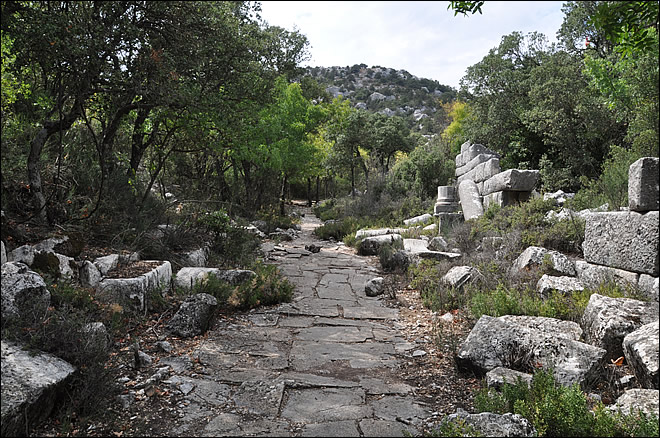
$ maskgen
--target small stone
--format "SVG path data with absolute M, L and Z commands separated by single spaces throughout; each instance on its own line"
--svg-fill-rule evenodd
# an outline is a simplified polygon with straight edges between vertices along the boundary
M 427 353 L 426 351 L 422 350 L 415 350 L 412 354 L 413 357 L 421 357 L 426 355 Z

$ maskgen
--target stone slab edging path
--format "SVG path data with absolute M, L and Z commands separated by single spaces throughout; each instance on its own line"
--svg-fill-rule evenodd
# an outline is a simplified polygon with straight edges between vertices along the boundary
M 359 257 L 350 248 L 317 240 L 312 233 L 321 222 L 305 208 L 300 237 L 290 242 L 264 244 L 268 257 L 297 288 L 292 302 L 247 313 L 231 322 L 219 321 L 191 354 L 197 366 L 193 374 L 174 371 L 164 383 L 186 395 L 180 405 L 179 421 L 171 425 L 170 436 L 404 436 L 404 430 L 414 435 L 430 413 L 428 407 L 415 397 L 415 389 L 398 377 L 396 367 L 410 356 L 415 346 L 403 337 L 398 319 L 398 309 L 386 307 L 382 298 L 365 296 L 364 286 L 367 281 L 378 276 L 377 257 Z M 303 248 L 311 244 L 323 247 L 317 254 Z

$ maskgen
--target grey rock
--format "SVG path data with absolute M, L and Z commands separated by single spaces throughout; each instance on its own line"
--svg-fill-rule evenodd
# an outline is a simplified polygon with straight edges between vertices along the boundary
M 481 197 L 479 194 L 479 189 L 473 181 L 469 180 L 464 180 L 459 185 L 458 189 L 459 197 L 465 220 L 481 217 L 484 213 Z
M 12 250 L 9 255 L 8 259 L 15 262 L 21 262 L 27 265 L 27 266 L 31 266 L 34 260 L 35 251 L 33 246 L 26 244 Z
M 574 292 L 584 290 L 584 287 L 578 279 L 574 277 L 562 276 L 558 277 L 545 274 L 538 280 L 536 288 L 542 298 L 548 298 L 554 289 L 564 295 L 570 295 Z
M 534 246 L 530 246 L 514 261 L 512 269 L 514 272 L 544 267 L 551 273 L 560 275 L 573 276 L 577 274 L 575 264 L 562 254 L 556 251 Z
M 488 209 L 492 205 L 497 205 L 501 207 L 516 205 L 526 202 L 531 198 L 531 191 L 514 191 L 506 190 L 504 191 L 499 191 L 484 195 L 483 198 L 484 209 Z
M 638 381 L 646 388 L 659 389 L 659 323 L 657 320 L 651 323 L 643 325 L 634 331 L 626 335 L 623 340 L 623 350 L 627 361 L 633 368 Z
M 97 288 L 102 278 L 102 276 L 96 265 L 89 261 L 85 260 L 83 262 L 79 272 L 79 280 L 82 286 L 88 288 Z
M 61 390 L 75 370 L 72 365 L 54 356 L 44 353 L 34 354 L 23 349 L 18 345 L 2 340 L 1 344 L 2 404 L 1 414 L 2 436 L 24 436 L 27 428 L 33 428 L 37 426 L 50 415 L 58 395 Z
M 553 193 L 543 193 L 543 199 L 546 200 L 551 199 L 555 201 L 556 205 L 563 205 L 567 200 L 571 199 L 576 195 L 573 193 L 567 193 L 562 190 L 559 190 Z
M 202 334 L 207 330 L 214 311 L 218 304 L 216 298 L 208 294 L 203 293 L 193 295 L 187 298 L 181 305 L 179 309 L 167 324 L 168 329 L 175 334 L 182 337 L 190 337 Z
M 483 191 L 483 195 L 501 191 L 512 191 L 531 192 L 535 187 L 539 178 L 539 170 L 527 170 L 509 169 L 498 174 L 485 181 Z
M 212 275 L 218 279 L 233 285 L 237 285 L 250 280 L 256 276 L 256 272 L 249 270 L 223 270 L 216 268 L 194 267 L 184 267 L 178 271 L 175 280 L 175 285 L 181 288 L 189 290 L 193 288 L 197 284 L 206 281 L 209 275 Z
M 486 154 L 497 155 L 495 152 L 479 144 L 475 144 L 467 147 L 465 151 L 456 156 L 455 162 L 457 169 L 467 164 L 476 157 L 481 154 Z
M 629 212 L 611 212 L 591 214 L 586 217 L 585 232 L 585 239 L 583 245 L 584 258 L 588 262 L 640 273 L 658 276 L 659 268 L 659 211 L 654 211 L 643 214 L 631 211 Z
M 659 292 L 660 286 L 658 277 L 653 277 L 649 275 L 645 274 L 639 274 L 638 286 L 639 290 L 648 298 L 657 302 L 659 301 Z
M 433 216 L 432 215 L 427 213 L 422 215 L 411 218 L 404 220 L 404 225 L 424 224 L 432 220 Z
M 367 237 L 372 237 L 381 235 L 392 234 L 399 234 L 406 230 L 403 228 L 392 229 L 388 228 L 381 228 L 379 229 L 362 229 L 357 231 L 355 235 L 355 239 L 361 239 Z
M 431 239 L 428 244 L 428 249 L 434 251 L 447 251 L 448 247 L 448 244 L 443 237 L 438 236 Z
M 383 294 L 384 290 L 384 277 L 377 277 L 368 281 L 365 285 L 365 292 L 367 296 L 374 297 Z
M 84 325 L 82 329 L 81 343 L 84 344 L 80 347 L 84 351 L 100 351 L 107 352 L 112 344 L 112 340 L 105 326 L 102 322 L 92 322 Z
M 138 349 L 135 353 L 135 368 L 142 368 L 152 364 L 153 360 L 148 354 Z
M 585 287 L 597 288 L 601 283 L 613 282 L 622 287 L 633 287 L 637 285 L 640 275 L 636 273 L 620 269 L 597 265 L 581 261 L 576 261 L 575 265 L 578 278 Z
M 382 235 L 364 238 L 358 243 L 358 255 L 377 255 L 381 247 L 385 245 L 391 245 L 395 248 L 402 248 L 403 244 L 403 237 L 399 234 L 385 234 L 387 235 Z
M 541 366 L 544 370 L 553 369 L 555 378 L 561 385 L 581 384 L 597 376 L 605 350 L 578 341 L 580 330 L 577 324 L 550 318 L 509 316 L 496 318 L 484 315 L 478 321 L 459 349 L 456 360 L 460 367 L 468 368 L 480 373 L 485 373 L 497 367 L 516 369 Z
M 498 414 L 487 412 L 476 414 L 470 414 L 460 409 L 457 412 L 446 417 L 442 422 L 449 422 L 464 421 L 466 425 L 471 426 L 484 436 L 498 437 L 533 437 L 538 434 L 530 422 L 520 415 L 510 413 L 502 414 Z
M 497 367 L 486 373 L 486 383 L 489 388 L 499 389 L 505 384 L 516 385 L 519 379 L 520 379 L 529 385 L 531 383 L 533 375 L 503 367 Z
M 655 415 L 656 419 L 659 415 L 659 391 L 655 389 L 629 389 L 617 399 L 615 403 L 608 408 L 615 412 L 620 412 L 623 414 L 634 414 L 640 411 L 648 415 Z
M 50 303 L 50 293 L 47 289 L 44 280 L 35 272 L 29 269 L 24 263 L 18 262 L 8 262 L 2 265 L 1 294 L 1 305 L 2 319 L 6 321 L 17 319 L 27 318 L 35 321 L 43 318 Z
M 644 157 L 631 164 L 629 171 L 628 190 L 629 206 L 630 210 L 640 212 L 654 210 L 659 210 L 660 206 L 659 202 L 660 186 L 660 171 L 659 158 L 655 157 Z
M 172 352 L 173 348 L 173 346 L 167 341 L 160 341 L 156 344 L 158 348 L 164 352 L 168 353 Z
M 442 277 L 442 282 L 456 289 L 461 289 L 466 284 L 481 275 L 477 269 L 470 266 L 454 266 Z
M 123 305 L 131 305 L 136 306 L 140 309 L 144 309 L 146 305 L 146 300 L 149 292 L 154 291 L 161 291 L 165 290 L 169 287 L 172 274 L 170 261 L 162 261 L 160 265 L 148 272 L 137 277 L 131 278 L 106 278 L 101 281 L 97 287 L 99 297 L 108 302 L 118 302 Z
M 596 294 L 592 294 L 586 307 L 581 321 L 581 325 L 584 331 L 585 340 L 591 344 L 608 350 L 607 358 L 616 358 L 623 355 L 622 343 L 625 336 L 644 325 L 659 320 L 658 304 L 654 302 L 646 302 L 625 298 L 613 298 Z
M 106 256 L 100 257 L 94 260 L 94 264 L 100 272 L 102 276 L 106 276 L 108 273 L 110 271 L 118 266 L 119 258 L 119 254 L 111 254 Z
M 0 241 L 0 256 L 1 262 L 0 264 L 3 264 L 7 262 L 8 261 L 4 241 Z
M 489 161 L 494 158 L 498 163 L 498 169 L 496 173 L 500 173 L 499 166 L 499 160 L 495 155 L 488 153 L 483 153 L 478 155 L 463 166 L 457 167 L 455 172 L 455 176 L 459 178 L 471 172 L 478 166 Z M 468 179 L 474 179 L 474 174 L 469 174 Z M 459 181 L 458 182 L 462 181 L 462 179 Z

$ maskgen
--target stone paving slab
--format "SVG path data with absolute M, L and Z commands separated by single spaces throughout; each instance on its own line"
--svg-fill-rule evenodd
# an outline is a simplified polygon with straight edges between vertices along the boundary
M 355 420 L 373 416 L 373 408 L 365 404 L 365 391 L 357 388 L 314 388 L 312 389 L 295 389 L 287 391 L 288 399 L 282 411 L 281 416 L 295 422 L 313 423 L 346 420 Z
M 369 339 L 373 339 L 373 333 L 369 328 L 345 326 L 341 327 L 316 326 L 303 329 L 298 332 L 296 336 L 296 339 L 304 341 L 315 341 L 321 339 L 327 342 L 331 342 L 352 343 L 363 342 Z

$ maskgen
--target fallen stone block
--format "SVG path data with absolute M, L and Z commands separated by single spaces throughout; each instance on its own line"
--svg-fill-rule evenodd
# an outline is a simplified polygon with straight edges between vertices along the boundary
M 581 322 L 584 333 L 585 341 L 600 348 L 606 349 L 608 353 L 606 358 L 617 358 L 623 355 L 623 348 L 622 343 L 625 336 L 644 325 L 658 320 L 659 315 L 657 302 L 647 302 L 625 298 L 613 298 L 596 294 L 592 294 L 586 307 Z
M 25 265 L 30 266 L 32 265 L 34 260 L 35 250 L 33 246 L 26 244 L 12 250 L 9 254 L 8 259 L 11 261 L 24 263 Z
M 640 384 L 645 388 L 659 389 L 659 323 L 657 320 L 653 322 L 642 326 L 625 336 L 623 340 L 623 349 L 626 360 L 631 365 Z
M 592 264 L 584 261 L 576 261 L 575 266 L 578 278 L 585 287 L 595 288 L 604 283 L 612 282 L 622 287 L 634 287 L 638 284 L 639 274 L 625 270 Z
M 636 414 L 641 411 L 648 416 L 653 415 L 657 418 L 659 415 L 659 391 L 652 389 L 629 389 L 624 392 L 609 409 L 614 412 L 620 412 L 627 415 Z
M 487 160 L 481 163 L 462 175 L 457 177 L 457 184 L 458 184 L 467 179 L 472 180 L 476 183 L 484 182 L 494 176 L 501 172 L 499 163 L 499 159 L 492 156 L 489 156 Z
M 460 202 L 465 220 L 473 219 L 482 216 L 484 212 L 481 197 L 479 194 L 479 190 L 474 182 L 470 180 L 464 180 L 459 185 L 458 191 Z
M 628 192 L 630 210 L 641 212 L 655 210 L 659 210 L 660 206 L 659 200 L 660 192 L 660 171 L 659 158 L 655 157 L 644 157 L 631 164 L 629 169 Z
M 174 282 L 176 286 L 190 291 L 195 285 L 204 281 L 211 275 L 222 281 L 226 282 L 234 286 L 250 280 L 256 276 L 256 272 L 249 270 L 224 270 L 216 268 L 196 267 L 184 267 L 177 272 Z
M 49 416 L 53 409 L 59 393 L 75 370 L 72 365 L 56 357 L 46 353 L 35 354 L 23 349 L 19 345 L 1 340 L 2 404 L 1 421 L 2 436 L 26 436 L 26 430 L 36 427 Z
M 112 254 L 97 258 L 93 262 L 101 274 L 103 276 L 107 276 L 108 272 L 117 267 L 119 262 L 119 254 Z
M 428 249 L 434 251 L 446 251 L 448 248 L 448 244 L 445 240 L 445 239 L 440 236 L 438 236 L 431 239 L 428 244 Z
M 657 302 L 659 301 L 659 289 L 660 291 L 659 278 L 655 277 L 645 274 L 640 274 L 638 282 L 638 289 L 648 298 Z
M 548 298 L 551 294 L 553 290 L 555 290 L 564 295 L 570 295 L 574 292 L 584 290 L 584 287 L 578 279 L 574 277 L 562 276 L 558 277 L 545 274 L 538 280 L 536 288 L 542 298 Z
M 481 153 L 464 165 L 456 168 L 455 172 L 455 176 L 459 177 L 469 172 L 479 165 L 488 161 L 497 156 L 489 153 Z
M 83 287 L 90 288 L 97 288 L 102 278 L 101 274 L 97 267 L 91 261 L 85 260 L 83 262 L 79 272 L 79 279 L 80 283 Z
M 391 245 L 396 248 L 399 249 L 403 247 L 403 237 L 399 234 L 385 234 L 387 235 L 382 235 L 365 238 L 358 243 L 358 255 L 378 255 L 380 248 L 386 245 Z
M 442 282 L 453 288 L 457 289 L 461 289 L 464 285 L 472 281 L 476 278 L 481 275 L 477 269 L 470 266 L 455 266 L 450 269 L 442 278 Z
M 495 318 L 483 314 L 459 349 L 456 359 L 459 366 L 483 374 L 497 367 L 504 367 L 520 371 L 538 368 L 548 370 L 552 369 L 558 383 L 564 385 L 578 384 L 583 385 L 597 377 L 603 358 L 607 352 L 603 349 L 580 342 L 575 336 L 582 331 L 577 324 L 550 318 L 510 316 Z
M 35 272 L 29 269 L 28 266 L 20 262 L 8 262 L 2 265 L 1 272 L 1 312 L 3 323 L 7 321 L 29 319 L 25 322 L 32 322 L 37 321 L 45 316 L 47 309 L 50 305 L 51 296 L 42 277 Z
M 492 193 L 483 196 L 484 209 L 487 210 L 492 205 L 497 205 L 501 207 L 514 206 L 528 201 L 531 197 L 531 191 L 499 191 Z
M 549 273 L 553 274 L 571 276 L 575 276 L 577 273 L 574 263 L 564 255 L 554 250 L 548 250 L 542 247 L 530 246 L 524 250 L 514 262 L 512 268 L 513 273 L 534 268 L 543 268 L 547 269 Z
M 535 187 L 539 178 L 539 170 L 527 170 L 509 169 L 498 174 L 485 181 L 483 191 L 482 193 L 484 196 L 491 193 L 502 191 L 516 191 L 531 192 Z
M 400 234 L 406 230 L 405 228 L 383 228 L 379 229 L 362 229 L 357 231 L 355 235 L 355 239 L 362 239 L 367 237 L 371 237 L 389 234 Z
M 533 437 L 537 436 L 536 430 L 530 422 L 520 415 L 511 413 L 499 414 L 487 412 L 476 414 L 470 414 L 460 409 L 454 414 L 449 415 L 441 422 L 461 422 L 476 429 L 482 436 L 493 437 Z
M 427 213 L 422 215 L 407 219 L 403 221 L 405 225 L 424 224 L 432 220 L 433 216 L 432 215 Z
M 383 294 L 384 290 L 384 277 L 377 277 L 369 280 L 365 285 L 365 294 L 370 297 L 374 297 Z
M 3 241 L 0 241 L 0 256 L 1 262 L 0 264 L 3 264 L 7 262 L 8 261 L 5 246 Z
M 481 154 L 487 154 L 500 156 L 493 151 L 479 144 L 475 144 L 467 147 L 465 151 L 457 155 L 455 160 L 456 168 L 459 168 L 467 164 L 476 157 Z
M 644 214 L 628 211 L 626 212 L 616 212 L 596 213 L 586 216 L 585 231 L 585 239 L 583 243 L 584 258 L 588 262 L 635 272 L 658 276 L 659 270 L 659 212 L 654 211 Z
M 497 367 L 486 373 L 486 383 L 489 388 L 499 389 L 505 384 L 516 385 L 519 379 L 526 383 L 529 385 L 534 377 L 530 374 L 502 367 Z

